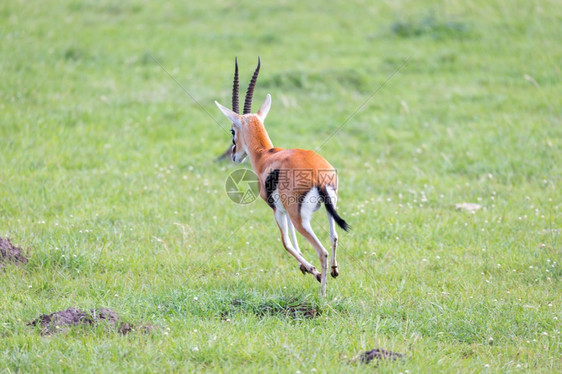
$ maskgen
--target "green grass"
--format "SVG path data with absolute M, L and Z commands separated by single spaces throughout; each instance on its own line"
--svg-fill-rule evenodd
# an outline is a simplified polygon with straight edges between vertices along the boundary
M 247 2 L 84 1 L 2 2 L 0 8 L 0 235 L 25 248 L 30 260 L 25 266 L 10 265 L 0 273 L 0 372 L 259 372 L 373 372 L 373 367 L 350 362 L 354 354 L 374 348 L 385 348 L 405 354 L 405 360 L 379 363 L 379 372 L 562 372 L 561 327 L 562 131 L 561 30 L 562 7 L 555 1 L 406 2 Z M 229 105 L 234 55 L 239 59 L 244 88 L 260 54 L 263 63 L 253 109 L 271 92 L 274 104 L 265 124 L 276 147 L 315 149 L 339 129 L 319 150 L 340 172 L 339 212 L 353 227 L 351 234 L 340 233 L 340 278 L 329 281 L 327 299 L 319 299 L 319 285 L 312 276 L 302 277 L 295 260 L 283 250 L 271 211 L 262 200 L 243 207 L 230 202 L 223 188 L 228 174 L 241 166 L 213 161 L 229 143 L 228 125 L 212 101 Z M 151 334 L 132 333 L 126 336 L 102 328 L 80 329 L 47 337 L 25 324 L 41 314 L 68 308 L 114 308 L 127 322 L 162 326 Z M 313 224 L 323 242 L 328 243 L 325 213 L 318 213 Z M 455 203 L 474 202 L 485 207 L 473 214 L 455 210 Z M 409 62 L 349 120 L 348 119 L 407 58 Z M 197 104 L 153 60 L 152 55 L 191 93 Z M 305 257 L 318 265 L 315 252 L 300 238 Z

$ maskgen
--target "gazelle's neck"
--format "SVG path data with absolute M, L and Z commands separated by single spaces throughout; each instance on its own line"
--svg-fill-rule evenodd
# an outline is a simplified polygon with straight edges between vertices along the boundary
M 264 152 L 274 147 L 262 123 L 257 118 L 253 118 L 247 125 L 249 130 L 246 133 L 246 141 L 247 151 L 253 168 L 255 172 L 258 172 L 259 161 Z

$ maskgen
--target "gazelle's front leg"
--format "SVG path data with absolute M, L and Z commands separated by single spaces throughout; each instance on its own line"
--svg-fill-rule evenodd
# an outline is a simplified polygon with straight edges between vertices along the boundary
M 290 220 L 286 212 L 283 212 L 279 209 L 274 209 L 274 216 L 281 232 L 281 236 L 282 242 L 285 248 L 289 253 L 295 257 L 300 264 L 300 268 L 303 273 L 310 273 L 314 275 L 318 280 L 320 275 L 320 274 L 315 267 L 305 260 L 297 246 L 293 248 L 289 235 L 291 230 L 293 238 L 295 245 L 296 243 L 296 235 L 293 227 L 292 231 L 289 227 L 289 225 L 293 226 L 290 222 Z
M 296 229 L 310 242 L 317 252 L 319 259 L 321 263 L 322 273 L 317 275 L 317 280 L 319 280 L 321 284 L 321 296 L 324 297 L 326 292 L 327 275 L 328 261 L 328 252 L 324 248 L 312 229 L 309 221 L 304 221 L 300 224 L 296 224 Z
M 288 214 L 286 214 L 287 223 L 293 246 L 298 253 L 302 256 L 302 253 L 299 248 L 295 230 L 294 226 Z M 300 265 L 300 269 L 304 276 L 308 272 L 305 266 L 301 264 Z

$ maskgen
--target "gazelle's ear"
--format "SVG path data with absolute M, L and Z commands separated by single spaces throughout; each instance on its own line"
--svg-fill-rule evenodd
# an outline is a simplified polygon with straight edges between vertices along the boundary
M 229 109 L 223 106 L 219 103 L 216 100 L 215 103 L 217 106 L 221 111 L 236 127 L 240 127 L 241 126 L 240 115 Z
M 266 98 L 257 113 L 257 115 L 262 122 L 262 124 L 265 120 L 270 109 L 271 105 L 271 98 L 270 94 L 267 94 Z

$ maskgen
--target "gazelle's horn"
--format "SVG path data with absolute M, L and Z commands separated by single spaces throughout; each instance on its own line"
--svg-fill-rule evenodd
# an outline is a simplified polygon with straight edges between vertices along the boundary
M 235 59 L 235 71 L 233 84 L 232 97 L 232 109 L 235 113 L 239 114 L 239 78 L 238 69 L 237 56 Z
M 258 64 L 256 68 L 252 77 L 246 93 L 244 108 L 244 113 L 242 114 L 246 114 L 251 113 L 252 101 L 253 93 L 259 72 L 261 61 L 260 63 L 260 58 L 258 56 Z

